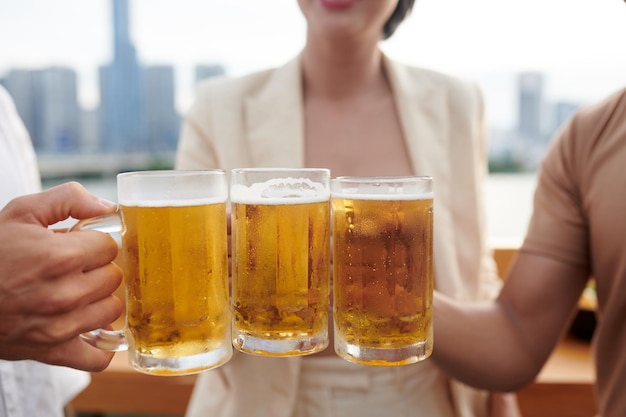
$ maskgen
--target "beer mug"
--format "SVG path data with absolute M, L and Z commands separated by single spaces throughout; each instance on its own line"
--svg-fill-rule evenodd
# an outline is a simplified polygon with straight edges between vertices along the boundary
M 119 211 L 115 214 L 79 221 L 71 230 L 97 230 L 121 233 L 121 258 L 126 294 L 126 324 L 123 330 L 108 330 L 100 329 L 84 334 L 83 338 L 93 345 L 105 350 L 117 351 L 128 350 L 129 362 L 134 369 L 144 373 L 159 375 L 181 375 L 194 373 L 216 367 L 228 361 L 232 355 L 228 290 L 226 204 L 228 194 L 226 176 L 222 170 L 202 171 L 150 171 L 121 173 L 117 177 Z
M 232 280 L 233 344 L 240 351 L 265 356 L 290 356 L 312 354 L 328 347 L 328 321 L 330 265 L 330 195 L 329 186 L 330 172 L 326 169 L 236 169 L 231 172 L 231 186 L 230 190 L 231 210 L 233 275 Z
M 334 349 L 339 356 L 351 362 L 377 366 L 396 366 L 418 362 L 431 355 L 433 344 L 432 313 L 433 285 L 433 203 L 432 178 L 408 176 L 404 177 L 339 177 L 331 181 L 331 202 L 333 213 L 332 237 L 333 241 L 333 312 L 335 336 Z

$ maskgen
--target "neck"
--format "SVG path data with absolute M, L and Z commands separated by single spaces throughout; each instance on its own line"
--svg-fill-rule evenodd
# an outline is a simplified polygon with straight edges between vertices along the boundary
M 385 82 L 382 66 L 382 54 L 375 41 L 368 44 L 357 44 L 345 42 L 322 42 L 318 41 L 314 42 L 309 38 L 302 54 L 302 65 L 305 96 L 319 96 L 334 99 L 349 98 L 378 86 Z

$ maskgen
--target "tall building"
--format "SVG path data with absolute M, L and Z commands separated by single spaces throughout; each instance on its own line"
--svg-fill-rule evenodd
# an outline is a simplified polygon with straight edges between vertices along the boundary
M 196 84 L 204 79 L 211 78 L 211 77 L 220 76 L 225 74 L 225 70 L 223 66 L 218 64 L 213 65 L 196 65 L 195 68 L 194 80 Z
M 536 72 L 524 72 L 519 75 L 519 123 L 518 130 L 522 137 L 528 139 L 541 139 L 542 131 L 543 92 L 543 74 Z
M 31 137 L 35 150 L 41 153 L 68 153 L 80 151 L 79 135 L 80 113 L 77 96 L 77 76 L 74 70 L 61 67 L 51 67 L 37 70 L 12 70 L 5 79 L 5 85 L 15 101 L 17 109 Z
M 35 149 L 39 148 L 39 129 L 37 123 L 37 109 L 36 105 L 37 101 L 35 77 L 35 72 L 30 70 L 12 69 L 6 76 L 4 80 L 4 85 L 11 95 L 15 103 L 18 112 L 23 122 L 31 137 Z
M 554 130 L 559 128 L 570 119 L 579 108 L 581 104 L 565 101 L 558 101 L 555 105 L 556 109 L 555 112 L 555 123 Z
M 159 66 L 148 66 L 143 68 L 143 77 L 144 119 L 146 123 L 146 135 L 148 142 L 148 150 L 156 153 L 166 151 L 170 151 L 175 149 L 179 132 L 179 117 L 175 110 L 175 98 L 174 71 L 173 66 L 161 65 Z
M 94 154 L 102 151 L 100 132 L 100 112 L 98 107 L 93 109 L 81 109 L 80 126 L 81 151 L 88 154 Z
M 57 67 L 51 67 L 38 72 L 37 101 L 38 130 L 37 135 L 38 151 L 54 153 L 74 153 L 80 150 L 79 136 L 80 132 L 80 118 L 81 114 L 78 103 L 77 80 L 76 72 L 72 69 Z
M 105 151 L 121 152 L 145 150 L 147 144 L 143 127 L 142 112 L 141 83 L 141 73 L 136 54 L 135 48 L 131 42 L 130 37 L 129 5 L 127 0 L 113 0 L 113 22 L 114 26 L 113 37 L 113 59 L 111 63 L 100 68 L 99 75 L 100 84 L 101 136 L 103 140 L 103 147 Z

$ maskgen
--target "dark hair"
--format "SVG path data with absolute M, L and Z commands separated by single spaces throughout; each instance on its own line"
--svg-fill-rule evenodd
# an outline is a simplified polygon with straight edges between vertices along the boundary
M 414 4 L 415 0 L 399 0 L 397 5 L 394 11 L 390 17 L 385 24 L 383 30 L 383 39 L 387 39 L 390 38 L 397 28 L 404 20 L 411 10 Z

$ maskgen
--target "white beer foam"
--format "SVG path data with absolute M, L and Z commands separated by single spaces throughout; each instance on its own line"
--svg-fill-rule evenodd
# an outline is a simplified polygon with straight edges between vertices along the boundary
M 433 199 L 434 195 L 434 192 L 418 192 L 396 193 L 364 193 L 360 191 L 357 193 L 356 188 L 354 191 L 342 192 L 332 192 L 332 198 L 336 198 L 358 200 L 379 200 L 383 201 L 416 200 L 422 200 Z
M 321 184 L 306 178 L 295 178 L 290 177 L 274 179 L 261 183 L 254 183 L 250 187 L 240 184 L 236 184 L 230 187 L 230 196 L 231 202 L 238 203 L 268 205 L 304 204 L 328 201 L 330 197 L 330 191 Z
M 222 203 L 227 202 L 225 198 L 216 198 L 181 199 L 177 200 L 152 200 L 144 199 L 140 200 L 134 199 L 119 199 L 119 205 L 129 207 L 181 207 L 196 206 Z

